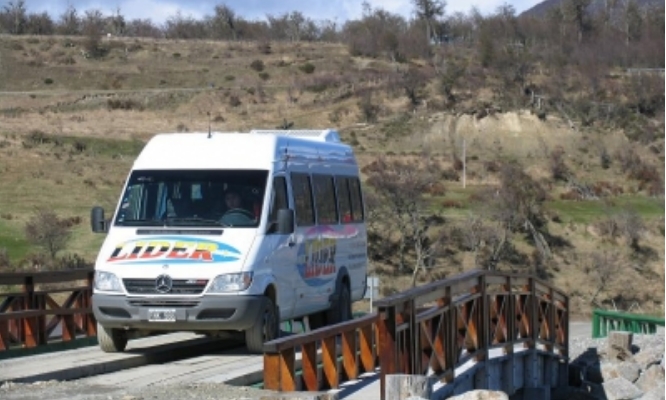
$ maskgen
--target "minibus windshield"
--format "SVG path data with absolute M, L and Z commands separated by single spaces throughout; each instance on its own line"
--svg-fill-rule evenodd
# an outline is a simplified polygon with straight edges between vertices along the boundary
M 167 226 L 190 227 L 257 227 L 260 220 L 263 200 L 268 172 L 264 170 L 135 170 L 131 174 L 114 221 L 115 226 Z

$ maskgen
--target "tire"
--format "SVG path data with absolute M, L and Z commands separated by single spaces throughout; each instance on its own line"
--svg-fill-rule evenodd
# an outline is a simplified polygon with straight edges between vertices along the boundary
M 257 354 L 263 354 L 263 344 L 276 338 L 279 337 L 279 317 L 277 314 L 277 309 L 272 301 L 269 297 L 265 297 L 264 308 L 262 313 L 258 316 L 257 320 L 253 326 L 245 330 L 245 339 L 247 348 L 250 353 Z
M 341 284 L 336 301 L 332 303 L 330 308 L 327 313 L 327 324 L 332 325 L 352 319 L 352 308 L 351 295 L 348 286 L 345 284 Z
M 105 328 L 97 322 L 97 338 L 101 350 L 107 353 L 115 353 L 124 351 L 128 342 L 128 338 L 126 334 L 123 330 L 111 328 Z

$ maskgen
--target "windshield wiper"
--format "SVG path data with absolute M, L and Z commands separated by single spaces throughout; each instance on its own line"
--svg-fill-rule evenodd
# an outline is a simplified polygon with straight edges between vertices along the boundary
M 178 218 L 180 217 L 170 217 L 165 220 L 166 226 L 198 226 L 202 225 L 209 226 L 221 226 L 226 227 L 227 225 L 219 221 L 219 220 L 196 217 Z
M 163 220 L 153 219 L 125 219 L 116 223 L 117 225 L 126 226 L 163 226 L 164 224 Z

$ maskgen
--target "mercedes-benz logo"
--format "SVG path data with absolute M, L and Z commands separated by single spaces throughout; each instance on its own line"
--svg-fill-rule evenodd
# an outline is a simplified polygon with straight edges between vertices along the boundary
M 172 278 L 168 275 L 164 274 L 163 275 L 159 275 L 156 279 L 155 284 L 156 291 L 160 293 L 167 293 L 171 291 L 173 284 Z

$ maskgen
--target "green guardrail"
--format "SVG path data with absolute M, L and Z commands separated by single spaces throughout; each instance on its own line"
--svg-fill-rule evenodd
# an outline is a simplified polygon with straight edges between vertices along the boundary
M 593 310 L 592 333 L 592 338 L 599 338 L 606 337 L 610 331 L 627 331 L 638 334 L 655 334 L 657 330 L 658 325 L 664 327 L 665 319 L 651 316 L 602 310 Z

